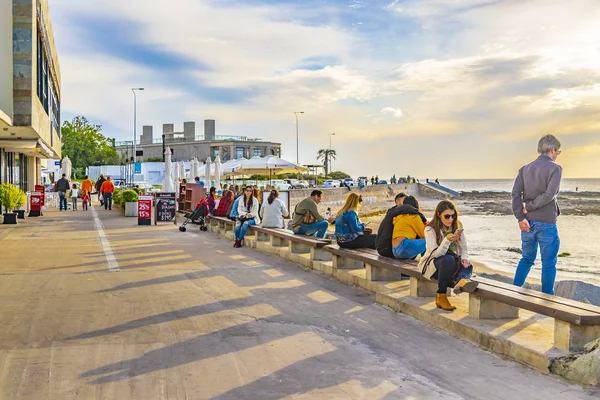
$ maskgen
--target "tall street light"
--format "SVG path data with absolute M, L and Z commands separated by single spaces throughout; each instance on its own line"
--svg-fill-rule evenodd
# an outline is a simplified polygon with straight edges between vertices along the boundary
M 135 170 L 135 163 L 137 160 L 136 142 L 137 140 L 136 128 L 137 124 L 137 112 L 136 95 L 136 91 L 142 91 L 145 89 L 143 88 L 131 88 L 132 91 L 134 96 L 134 133 L 133 146 L 133 150 L 134 172 Z
M 297 164 L 299 164 L 299 125 L 298 114 L 304 114 L 303 110 L 298 112 L 294 112 L 294 113 L 296 117 L 296 133 L 297 151 Z
M 328 166 L 330 170 L 332 170 L 331 165 L 332 160 L 331 157 L 331 152 L 332 148 L 331 139 L 332 136 L 335 136 L 335 132 L 328 134 L 329 138 L 329 161 Z

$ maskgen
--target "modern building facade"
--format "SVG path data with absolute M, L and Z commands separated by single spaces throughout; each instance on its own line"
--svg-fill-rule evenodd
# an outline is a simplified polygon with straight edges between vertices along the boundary
M 171 148 L 173 161 L 186 161 L 195 158 L 203 160 L 210 156 L 213 160 L 219 154 L 223 162 L 231 159 L 248 158 L 256 156 L 281 155 L 281 143 L 264 141 L 256 138 L 216 135 L 214 120 L 204 120 L 204 135 L 197 135 L 195 122 L 184 122 L 183 131 L 175 133 L 174 124 L 164 124 L 161 137 L 155 137 L 152 126 L 143 126 L 143 132 L 136 146 L 137 156 L 137 161 L 156 160 L 163 157 L 164 152 L 163 145 Z M 117 142 L 116 150 L 125 158 L 130 159 L 132 155 L 132 142 Z
M 0 0 L 0 183 L 9 182 L 26 191 L 33 191 L 35 183 L 41 183 L 41 171 L 45 166 L 45 159 L 61 159 L 60 120 L 60 70 L 48 5 L 48 0 Z

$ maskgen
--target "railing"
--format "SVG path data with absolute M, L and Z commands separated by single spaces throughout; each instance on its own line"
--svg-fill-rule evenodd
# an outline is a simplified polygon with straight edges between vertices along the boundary
M 243 136 L 217 135 L 213 141 L 240 141 L 257 142 L 264 140 L 261 138 L 254 138 Z M 183 137 L 174 137 L 170 138 L 165 138 L 165 144 L 178 143 L 182 143 L 191 142 L 187 138 Z M 133 141 L 120 141 L 115 143 L 115 147 L 122 147 L 133 146 Z M 201 141 L 205 141 L 205 135 L 196 135 L 194 138 L 194 142 Z M 161 136 L 161 138 L 152 139 L 152 144 L 162 144 L 163 140 Z M 136 141 L 136 146 L 144 145 L 149 143 L 142 143 L 140 139 Z

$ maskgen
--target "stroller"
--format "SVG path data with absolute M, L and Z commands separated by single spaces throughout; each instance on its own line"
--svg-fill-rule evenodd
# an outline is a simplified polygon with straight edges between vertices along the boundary
M 190 214 L 186 214 L 186 219 L 183 223 L 179 228 L 180 232 L 186 232 L 186 226 L 190 221 L 194 224 L 200 225 L 200 231 L 207 231 L 208 229 L 205 218 L 208 213 L 208 207 L 205 200 L 203 198 L 198 204 L 195 210 Z

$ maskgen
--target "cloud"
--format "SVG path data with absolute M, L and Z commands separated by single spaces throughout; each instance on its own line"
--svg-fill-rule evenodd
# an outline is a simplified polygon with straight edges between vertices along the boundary
M 387 114 L 391 115 L 395 118 L 399 118 L 403 117 L 403 113 L 401 109 L 400 108 L 386 107 L 381 110 L 382 115 L 383 114 Z

